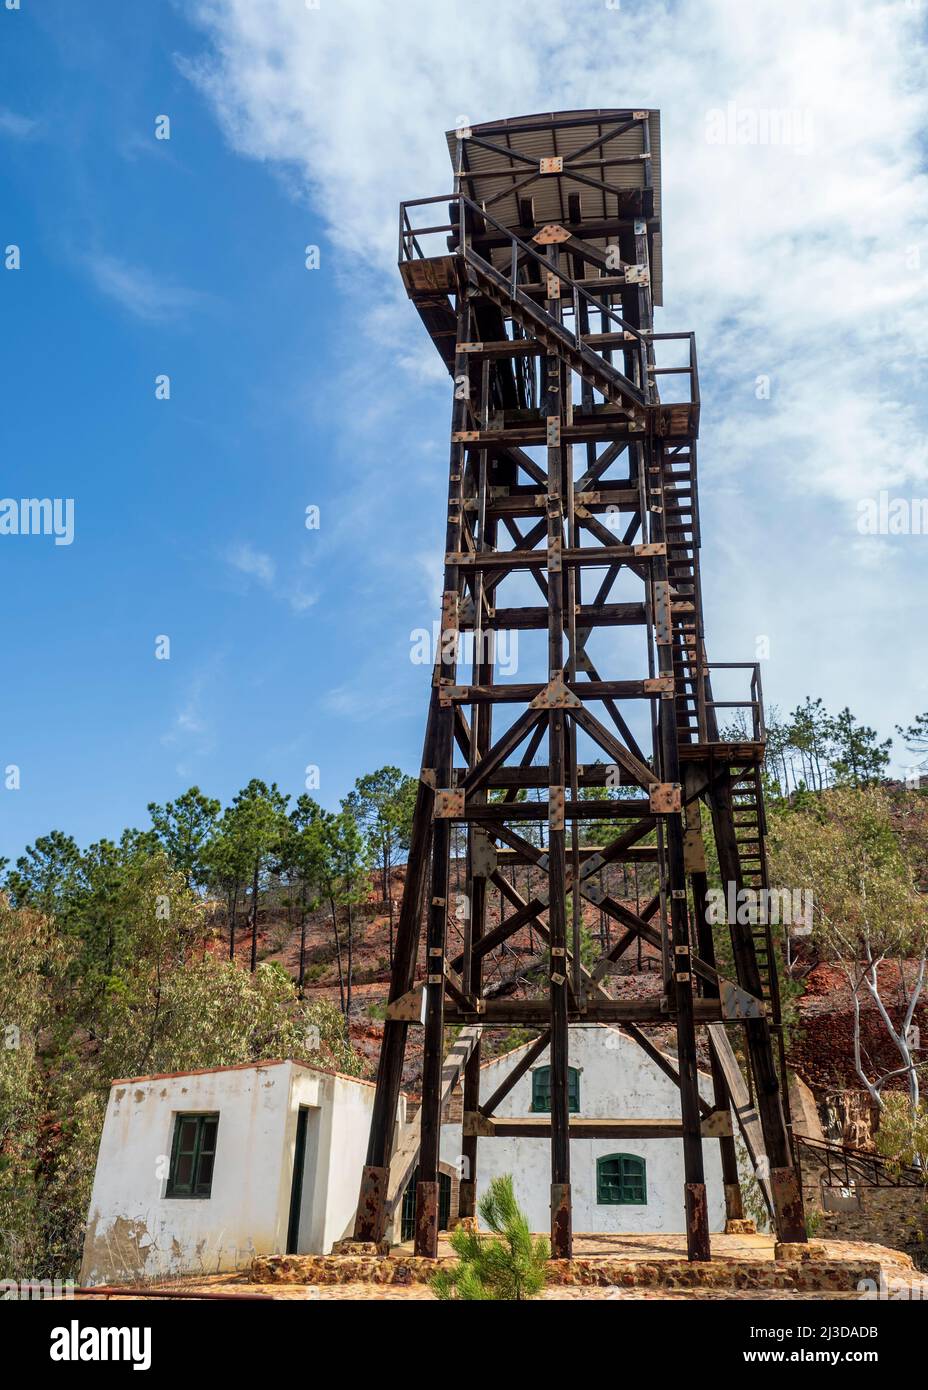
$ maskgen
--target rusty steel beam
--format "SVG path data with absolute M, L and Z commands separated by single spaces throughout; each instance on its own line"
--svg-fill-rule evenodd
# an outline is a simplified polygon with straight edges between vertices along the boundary
M 704 636 L 696 453 L 700 400 L 693 334 L 653 331 L 661 196 L 655 182 L 657 112 L 617 110 L 520 118 L 459 131 L 449 142 L 455 170 L 454 194 L 402 205 L 400 274 L 453 380 L 441 626 L 371 1133 L 355 1230 L 360 1239 L 383 1241 L 392 1209 L 387 1179 L 405 1050 L 424 1000 L 421 1141 L 415 1252 L 434 1258 L 438 1237 L 438 1166 L 448 1026 L 533 1028 L 540 1032 L 489 1096 L 482 1096 L 479 1035 L 463 1067 L 464 1113 L 458 1216 L 476 1215 L 480 1145 L 495 1134 L 537 1132 L 550 1142 L 550 1233 L 554 1258 L 572 1253 L 571 1140 L 590 1128 L 568 1112 L 571 1029 L 596 1023 L 623 1027 L 679 1091 L 680 1115 L 656 1127 L 681 1149 L 688 1256 L 710 1258 L 703 1144 L 720 1142 L 729 1220 L 741 1213 L 728 1107 L 733 1105 L 758 1165 L 782 1240 L 804 1240 L 801 1191 L 789 1144 L 772 1036 L 781 1037 L 772 946 L 759 954 L 752 931 L 731 927 L 736 980 L 719 978 L 696 801 L 710 805 L 720 878 L 753 884 L 763 872 L 763 709 L 756 669 L 746 699 L 754 735 L 729 744 L 719 734 Z M 493 1120 L 494 1109 L 544 1050 L 551 1068 L 551 1119 Z M 626 967 L 633 942 L 646 943 L 661 973 L 649 998 L 614 998 L 613 973 Z M 748 1087 L 722 1025 L 743 1027 L 758 1109 L 743 1104 Z M 580 957 L 585 913 L 598 909 L 603 958 L 591 970 Z M 712 1105 L 700 1093 L 695 1036 L 712 1028 Z M 503 643 L 537 634 L 532 659 L 503 670 Z M 675 1028 L 675 1064 L 645 1031 L 660 1024 Z M 458 937 L 448 933 L 452 895 L 465 904 Z M 426 232 L 448 233 L 434 257 L 423 251 Z M 622 628 L 614 662 L 594 654 Z M 603 1119 L 603 1133 L 634 1135 L 634 1125 Z M 745 806 L 752 811 L 750 846 L 737 828 Z M 658 386 L 672 373 L 676 401 L 662 402 Z M 466 833 L 466 857 L 450 859 L 459 828 Z M 473 641 L 469 672 L 459 674 L 462 644 Z M 662 357 L 673 340 L 685 365 Z

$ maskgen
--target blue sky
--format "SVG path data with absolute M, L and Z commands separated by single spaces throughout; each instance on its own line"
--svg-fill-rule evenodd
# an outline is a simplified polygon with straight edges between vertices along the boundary
M 768 698 L 788 707 L 808 692 L 851 708 L 886 733 L 928 705 L 923 632 L 927 536 L 861 537 L 854 526 L 858 502 L 883 487 L 903 497 L 926 496 L 924 238 L 924 15 L 906 4 L 846 7 L 759 4 L 749 25 L 738 5 L 543 3 L 532 43 L 511 11 L 474 0 L 473 27 L 493 22 L 495 49 L 478 65 L 448 41 L 456 4 L 388 3 L 214 0 L 128 6 L 121 0 L 22 0 L 19 11 L 0 10 L 0 246 L 20 246 L 21 270 L 0 270 L 3 495 L 75 498 L 75 542 L 57 548 L 49 537 L 0 537 L 0 578 L 5 599 L 0 765 L 20 767 L 21 788 L 0 791 L 0 854 L 11 855 L 55 825 L 84 842 L 146 821 L 145 803 L 172 797 L 194 782 L 225 800 L 254 775 L 300 792 L 307 763 L 320 766 L 320 800 L 333 806 L 360 773 L 387 762 L 418 767 L 429 671 L 409 662 L 410 632 L 436 617 L 447 451 L 448 384 L 393 268 L 397 201 L 450 187 L 443 131 L 457 122 L 574 105 L 651 105 L 664 109 L 666 205 L 665 309 L 659 327 L 698 330 L 705 411 L 700 463 L 710 655 L 752 660 L 758 636 L 772 639 L 764 676 Z M 808 149 L 715 147 L 706 139 L 706 113 L 731 101 L 741 109 L 791 106 L 807 116 Z M 675 42 L 649 68 L 641 58 L 658 19 Z M 320 246 L 320 269 L 304 268 L 305 245 Z M 155 400 L 155 377 L 167 373 L 171 400 Z M 155 139 L 156 117 L 170 116 L 171 140 Z M 157 636 L 170 637 L 171 660 L 155 659 Z M 321 508 L 318 532 L 303 525 L 309 504 Z M 757 400 L 757 375 L 772 379 L 771 399 Z

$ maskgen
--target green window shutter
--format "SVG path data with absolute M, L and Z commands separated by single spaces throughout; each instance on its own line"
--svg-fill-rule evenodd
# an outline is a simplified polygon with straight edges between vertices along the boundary
M 197 1165 L 194 1190 L 197 1196 L 210 1196 L 218 1126 L 218 1116 L 214 1117 L 204 1117 L 201 1122 Z
M 551 1113 L 551 1095 L 550 1066 L 544 1066 L 535 1069 L 532 1074 L 532 1100 L 531 1109 L 533 1113 Z M 569 1113 L 580 1113 L 580 1074 L 578 1068 L 570 1067 L 568 1071 L 568 1103 Z
M 168 1181 L 165 1193 L 165 1197 L 195 1197 L 206 1198 L 210 1197 L 216 1148 L 219 1115 L 179 1113 L 175 1118 L 175 1124 Z
M 647 1205 L 646 1165 L 643 1158 L 626 1154 L 614 1154 L 597 1159 L 597 1203 L 607 1205 Z

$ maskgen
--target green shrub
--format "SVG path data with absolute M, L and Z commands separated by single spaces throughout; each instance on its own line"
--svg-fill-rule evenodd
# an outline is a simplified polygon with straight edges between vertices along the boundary
M 550 1245 L 545 1237 L 533 1238 L 527 1219 L 516 1202 L 511 1175 L 503 1175 L 493 1180 L 488 1191 L 479 1203 L 480 1216 L 493 1234 L 486 1238 L 472 1231 L 459 1229 L 451 1234 L 451 1245 L 458 1257 L 458 1264 L 454 1269 L 438 1271 L 431 1280 L 431 1286 L 438 1299 L 525 1301 L 536 1296 L 543 1290 L 547 1280 Z

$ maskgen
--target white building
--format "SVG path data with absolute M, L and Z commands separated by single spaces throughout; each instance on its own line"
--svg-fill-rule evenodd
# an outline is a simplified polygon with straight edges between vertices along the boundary
M 84 1284 L 236 1269 L 247 1264 L 256 1253 L 328 1253 L 334 1241 L 351 1234 L 374 1097 L 372 1084 L 291 1061 L 268 1062 L 114 1081 L 109 1096 L 93 1186 L 81 1275 Z
M 579 1233 L 680 1233 L 685 1231 L 682 1140 L 667 1138 L 626 1140 L 570 1138 L 573 1229 Z M 613 1027 L 595 1026 L 570 1029 L 571 1111 L 579 1118 L 680 1119 L 679 1089 L 635 1042 Z M 478 1140 L 477 1191 L 478 1200 L 496 1175 L 512 1174 L 515 1194 L 534 1232 L 547 1232 L 550 1227 L 550 1139 L 494 1136 Z M 494 1120 L 550 1114 L 549 1056 L 546 1050 L 494 1109 Z M 725 1231 L 725 1209 L 718 1139 L 705 1138 L 703 1144 L 710 1232 Z M 519 1061 L 526 1048 L 518 1048 L 481 1066 L 480 1099 L 486 1102 Z M 459 1117 L 442 1125 L 441 1166 L 447 1175 L 460 1168 L 462 1127 L 459 1103 L 450 1113 Z M 700 1073 L 700 1091 L 707 1101 L 712 1102 L 712 1078 Z

